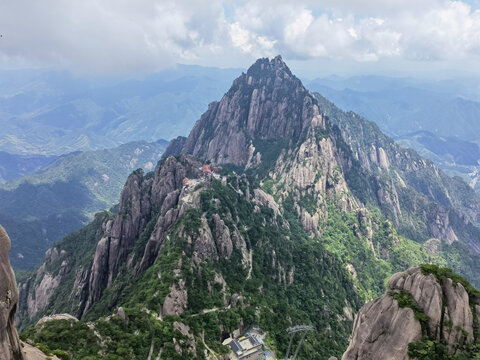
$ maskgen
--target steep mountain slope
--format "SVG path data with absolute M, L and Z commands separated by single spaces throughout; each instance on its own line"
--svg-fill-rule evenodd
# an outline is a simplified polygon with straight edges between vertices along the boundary
M 234 82 L 233 86 L 220 102 L 211 104 L 208 110 L 197 123 L 185 143 L 181 152 L 201 156 L 217 163 L 230 163 L 245 169 L 257 168 L 257 176 L 263 177 L 275 167 L 265 180 L 272 181 L 272 193 L 277 195 L 280 201 L 286 197 L 278 191 L 286 188 L 290 194 L 293 188 L 316 196 L 319 189 L 327 193 L 328 188 L 337 186 L 336 194 L 352 192 L 355 198 L 353 202 L 348 196 L 343 199 L 348 203 L 344 209 L 366 206 L 380 209 L 383 215 L 393 221 L 396 228 L 404 235 L 421 243 L 433 238 L 443 240 L 445 248 L 454 243 L 452 252 L 468 255 L 466 245 L 478 254 L 480 233 L 478 226 L 480 210 L 480 199 L 468 185 L 458 179 L 449 178 L 430 161 L 423 159 L 411 150 L 401 148 L 381 132 L 378 127 L 353 113 L 345 113 L 319 95 L 310 94 L 292 74 L 280 58 L 270 61 L 260 60 Z M 473 281 L 478 266 L 474 257 L 467 256 L 468 267 L 464 268 L 462 263 L 450 264 Z M 263 71 L 266 76 L 257 81 L 254 76 Z M 317 196 L 317 207 L 320 208 L 324 199 Z M 326 123 L 320 112 L 331 118 Z M 316 210 L 317 218 L 321 216 L 321 211 Z M 338 179 L 336 185 L 329 179 Z M 335 127 L 341 129 L 337 134 Z
M 30 71 L 1 71 L 2 83 L 0 87 L 0 124 L 2 131 L 0 138 L 0 149 L 11 153 L 32 154 L 54 154 L 59 155 L 71 152 L 101 149 L 133 141 L 155 141 L 162 138 L 167 139 L 187 134 L 194 122 L 204 110 L 209 102 L 221 96 L 236 75 L 238 70 L 179 65 L 174 69 L 130 79 L 119 77 L 97 78 L 79 77 L 67 72 L 34 70 Z
M 398 164 L 386 145 L 379 146 L 363 163 L 360 155 L 368 141 L 367 132 L 346 126 L 343 131 L 325 115 L 326 110 L 290 71 L 281 58 L 260 59 L 234 82 L 231 88 L 219 102 L 212 103 L 187 138 L 176 139 L 165 152 L 169 155 L 157 167 L 154 174 L 136 171 L 130 175 L 122 192 L 118 213 L 103 212 L 97 215 L 92 223 L 65 238 L 51 249 L 35 274 L 20 284 L 20 324 L 23 329 L 45 314 L 68 312 L 83 321 L 108 319 L 121 306 L 136 317 L 147 313 L 149 334 L 156 325 L 162 327 L 164 336 L 157 341 L 142 341 L 135 350 L 120 351 L 124 358 L 168 352 L 168 358 L 205 358 L 203 349 L 222 355 L 227 350 L 219 343 L 229 336 L 241 333 L 254 321 L 267 333 L 267 343 L 281 356 L 288 346 L 287 327 L 303 323 L 315 325 L 317 332 L 308 336 L 300 355 L 306 359 L 328 359 L 331 355 L 340 356 L 346 348 L 354 314 L 363 302 L 383 293 L 385 281 L 392 273 L 427 262 L 455 267 L 474 281 L 479 282 L 476 257 L 471 255 L 477 248 L 475 194 L 470 205 L 452 197 L 466 184 L 451 182 L 436 168 L 412 152 L 408 160 L 398 148 Z M 411 173 L 412 159 L 421 163 L 428 175 L 436 174 L 431 197 L 423 193 L 417 178 L 401 179 Z M 408 207 L 409 198 L 394 199 L 392 187 L 398 180 L 417 201 Z M 413 234 L 424 232 L 427 238 L 409 239 L 403 224 L 413 218 L 416 222 Z M 427 208 L 439 222 L 434 226 L 422 224 Z M 397 175 L 394 171 L 381 172 L 380 168 L 391 163 L 403 171 Z M 461 216 L 463 223 L 445 224 L 451 213 Z M 438 204 L 448 189 L 451 199 L 449 204 Z M 406 214 L 396 224 L 394 214 L 398 209 Z M 451 231 L 458 237 L 451 246 L 448 242 Z M 183 326 L 185 338 L 178 338 L 178 326 Z M 392 140 L 372 133 L 388 144 Z M 447 209 L 447 217 L 441 217 L 443 209 Z M 352 123 L 361 127 L 370 123 Z M 129 334 L 139 329 L 124 330 Z M 404 234 L 396 231 L 397 224 Z
M 319 79 L 309 82 L 310 88 L 319 92 L 345 110 L 351 110 L 377 123 L 381 129 L 402 145 L 415 149 L 423 156 L 434 161 L 436 165 L 452 176 L 460 176 L 478 191 L 479 166 L 480 152 L 479 122 L 480 108 L 478 88 L 476 78 L 432 82 L 403 78 L 387 78 L 367 76 L 357 78 L 332 80 L 326 79 Z
M 377 123 L 384 132 L 394 136 L 401 136 L 421 130 L 428 130 L 438 136 L 454 136 L 467 141 L 478 141 L 478 135 L 480 128 L 478 117 L 480 110 L 478 83 L 478 79 L 461 79 L 456 84 L 451 82 L 428 82 L 427 80 L 402 78 L 385 78 L 375 83 L 375 78 L 367 77 L 346 80 L 343 84 L 339 82 L 325 82 L 318 80 L 310 83 L 310 89 L 321 93 L 343 109 L 354 111 Z M 452 119 L 456 120 L 452 127 Z M 374 83 L 369 86 L 370 82 Z
M 347 272 L 336 258 L 310 239 L 295 219 L 288 223 L 277 211 L 274 200 L 259 189 L 252 189 L 247 179 L 231 174 L 217 178 L 202 173 L 202 163 L 190 157 L 169 158 L 157 168 L 154 177 L 136 173 L 131 175 L 124 189 L 118 215 L 99 214 L 93 223 L 66 238 L 52 249 L 35 276 L 20 286 L 22 319 L 26 322 L 47 313 L 67 311 L 83 319 L 96 319 L 111 312 L 120 304 L 128 309 L 145 308 L 170 328 L 178 321 L 188 326 L 195 338 L 198 357 L 202 357 L 202 336 L 209 347 L 220 353 L 225 351 L 219 342 L 230 334 L 242 332 L 255 320 L 270 333 L 272 344 L 284 351 L 287 344 L 285 329 L 293 323 L 309 320 L 319 328 L 331 329 L 324 336 L 309 339 L 308 350 L 316 353 L 327 351 L 338 354 L 344 349 L 352 320 L 351 313 L 358 309 L 360 301 Z M 172 332 L 160 343 L 154 345 L 154 353 L 158 353 L 176 334 Z M 198 180 L 183 187 L 184 177 Z M 189 351 L 188 344 L 182 344 L 182 351 Z
M 438 136 L 426 131 L 419 131 L 401 136 L 395 138 L 396 142 L 406 147 L 412 148 L 418 151 L 421 156 L 433 160 L 436 165 L 451 176 L 459 176 L 473 188 L 480 195 L 480 147 L 477 143 L 463 140 L 456 137 L 448 136 Z
M 480 199 L 470 187 L 458 178 L 451 178 L 437 168 L 431 161 L 421 158 L 415 151 L 401 147 L 390 138 L 383 134 L 376 125 L 351 112 L 345 113 L 317 93 L 317 99 L 332 123 L 339 127 L 343 137 L 363 170 L 369 176 L 368 182 L 359 187 L 353 183 L 349 184 L 351 189 L 364 204 L 372 203 L 381 208 L 384 215 L 391 219 L 399 230 L 418 241 L 424 241 L 431 237 L 439 238 L 450 244 L 459 239 L 478 252 L 478 228 L 480 209 Z
M 67 234 L 79 228 L 91 218 L 94 212 L 109 208 L 116 203 L 124 183 L 130 172 L 140 167 L 149 170 L 154 168 L 168 143 L 162 140 L 154 143 L 138 142 L 129 143 L 116 148 L 65 155 L 40 171 L 22 178 L 0 185 L 0 200 L 2 204 L 0 211 L 0 221 L 9 232 L 12 239 L 11 261 L 15 269 L 32 269 L 42 260 L 44 252 L 54 243 Z
M 282 59 L 278 57 L 271 61 L 264 59 L 257 61 L 249 70 L 234 81 L 231 88 L 224 96 L 220 102 L 211 103 L 207 111 L 196 124 L 185 142 L 181 153 L 187 153 L 213 161 L 218 164 L 230 164 L 248 166 L 254 160 L 253 155 L 255 148 L 254 139 L 278 142 L 285 140 L 291 141 L 290 145 L 294 145 L 303 132 L 310 124 L 314 115 L 318 115 L 318 109 L 314 105 L 314 99 L 285 65 Z

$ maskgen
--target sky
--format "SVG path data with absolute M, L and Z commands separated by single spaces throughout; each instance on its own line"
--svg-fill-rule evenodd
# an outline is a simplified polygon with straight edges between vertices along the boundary
M 478 73 L 480 56 L 480 0 L 461 1 L 441 0 L 249 0 L 242 1 L 224 0 L 91 0 L 74 1 L 54 0 L 0 0 L 0 69 L 45 67 L 99 75 L 108 75 L 156 72 L 180 64 L 193 64 L 205 66 L 246 68 L 257 58 L 281 54 L 288 64 L 306 76 L 384 72 L 411 73 L 426 73 L 434 71 L 467 72 Z

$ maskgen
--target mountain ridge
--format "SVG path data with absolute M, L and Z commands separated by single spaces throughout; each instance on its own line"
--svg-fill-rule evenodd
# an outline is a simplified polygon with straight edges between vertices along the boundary
M 428 262 L 452 266 L 478 284 L 475 229 L 475 211 L 452 200 L 446 214 L 438 202 L 448 189 L 441 181 L 444 175 L 433 165 L 407 150 L 398 149 L 377 128 L 361 131 L 354 127 L 374 126 L 320 101 L 293 76 L 281 57 L 261 59 L 236 80 L 220 102 L 212 103 L 187 138 L 173 141 L 153 174 L 136 171 L 130 175 L 122 192 L 118 213 L 105 212 L 98 214 L 92 223 L 53 246 L 35 274 L 20 284 L 20 324 L 23 329 L 43 315 L 61 312 L 75 314 L 83 320 L 97 321 L 123 307 L 134 313 L 147 313 L 158 326 L 172 326 L 176 320 L 190 329 L 196 352 L 186 342 L 173 349 L 168 347 L 177 333 L 170 329 L 161 344 L 153 344 L 153 354 L 168 349 L 171 358 L 202 357 L 203 342 L 216 354 L 226 354 L 221 342 L 226 338 L 242 332 L 254 321 L 267 332 L 268 342 L 279 355 L 285 353 L 288 340 L 284 329 L 299 323 L 309 323 L 322 330 L 310 336 L 300 354 L 304 358 L 340 356 L 346 348 L 355 313 L 363 302 L 383 293 L 385 281 L 392 273 Z M 431 188 L 413 187 L 421 178 L 414 174 L 422 170 L 439 181 L 437 194 Z M 412 222 L 413 234 L 425 234 L 417 239 L 396 230 L 395 213 L 404 223 Z M 371 137 L 383 140 L 371 152 L 369 141 Z M 458 223 L 450 222 L 450 213 L 460 214 Z M 148 352 L 150 341 L 134 351 Z M 425 221 L 432 218 L 440 220 L 431 227 Z M 409 196 L 416 200 L 410 209 L 407 205 Z M 357 144 L 351 140 L 353 135 L 360 137 Z M 333 121 L 346 122 L 343 128 Z M 451 230 L 457 238 L 452 243 Z

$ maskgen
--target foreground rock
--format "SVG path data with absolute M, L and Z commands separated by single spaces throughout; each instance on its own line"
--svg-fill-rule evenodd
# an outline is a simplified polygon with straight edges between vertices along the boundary
M 11 244 L 10 240 L 4 228 L 0 225 L 0 360 L 20 360 L 24 359 L 14 321 L 14 317 L 18 301 L 18 291 L 14 274 L 11 267 L 8 254 L 10 250 Z
M 36 347 L 27 343 L 23 342 L 21 342 L 22 350 L 24 355 L 24 360 L 60 360 L 57 356 L 53 355 L 48 356 Z
M 356 316 L 351 342 L 341 360 L 399 360 L 416 358 L 416 350 L 421 348 L 422 354 L 426 352 L 431 355 L 462 354 L 469 357 L 477 354 L 468 345 L 474 343 L 478 335 L 474 329 L 480 317 L 480 310 L 478 292 L 462 278 L 445 268 L 441 269 L 433 265 L 424 265 L 392 275 L 387 285 L 387 293 L 365 305 Z

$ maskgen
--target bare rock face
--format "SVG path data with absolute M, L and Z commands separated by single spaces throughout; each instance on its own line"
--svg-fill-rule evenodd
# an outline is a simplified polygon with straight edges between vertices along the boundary
M 439 281 L 433 274 L 425 273 L 417 267 L 393 275 L 388 282 L 386 294 L 366 304 L 360 311 L 355 320 L 351 342 L 341 360 L 367 359 L 372 360 L 400 360 L 409 359 L 408 352 L 408 344 L 419 340 L 426 334 L 430 340 L 440 342 L 446 345 L 450 354 L 457 354 L 465 342 L 473 343 L 475 339 L 474 328 L 474 315 L 471 309 L 477 309 L 476 300 L 470 298 L 464 286 L 460 283 L 454 284 L 451 278 L 443 278 Z M 422 323 L 415 317 L 415 310 L 400 303 L 393 297 L 397 295 L 410 296 L 428 318 L 422 330 Z
M 233 245 L 229 228 L 225 224 L 218 214 L 214 214 L 212 217 L 214 235 L 219 253 L 223 258 L 230 259 L 233 249 Z
M 255 201 L 262 205 L 266 206 L 273 210 L 275 216 L 281 216 L 281 213 L 279 205 L 277 204 L 272 195 L 265 193 L 263 190 L 259 189 L 254 189 L 254 191 Z
M 91 267 L 84 285 L 83 297 L 81 301 L 80 312 L 76 315 L 81 316 L 89 309 L 92 304 L 100 298 L 104 289 L 110 287 L 118 273 L 120 266 L 126 262 L 128 256 L 132 251 L 136 241 L 145 228 L 154 210 L 159 209 L 158 218 L 150 238 L 147 243 L 143 256 L 136 265 L 135 272 L 141 272 L 147 268 L 154 262 L 167 233 L 170 228 L 185 211 L 188 206 L 178 206 L 180 199 L 182 183 L 187 176 L 194 177 L 200 177 L 202 162 L 187 156 L 183 156 L 180 161 L 172 157 L 165 159 L 162 165 L 158 166 L 153 177 L 146 178 L 142 172 L 134 172 L 127 181 L 121 195 L 119 214 L 105 225 L 104 237 L 98 242 L 97 247 Z
M 175 156 L 180 154 L 185 143 L 187 138 L 183 136 L 179 136 L 176 138 L 171 140 L 170 143 L 165 151 L 162 155 L 162 158 L 166 158 L 169 156 Z
M 420 324 L 414 317 L 414 313 L 411 309 L 405 308 L 399 308 L 397 302 L 390 295 L 383 295 L 383 296 L 365 305 L 358 314 L 354 324 L 354 332 L 351 344 L 342 358 L 343 360 L 352 359 L 368 359 L 373 360 L 402 359 L 408 359 L 408 343 L 420 339 L 422 334 Z
M 442 288 L 433 275 L 423 275 L 419 268 L 413 268 L 405 272 L 394 274 L 387 283 L 387 291 L 403 290 L 407 291 L 425 312 L 429 318 L 429 322 L 428 322 L 430 333 L 434 334 L 438 334 L 442 311 Z
M 57 314 L 43 317 L 37 322 L 35 326 L 51 321 L 60 320 L 70 320 L 76 322 L 79 320 L 75 317 L 69 314 L 65 313 L 61 314 Z
M 18 300 L 18 291 L 14 274 L 9 261 L 9 253 L 11 246 L 10 240 L 4 228 L 0 225 L 0 360 L 22 360 L 24 359 L 14 321 L 14 316 L 17 308 Z
M 302 133 L 310 124 L 314 116 L 319 114 L 312 94 L 304 88 L 300 80 L 293 75 L 280 56 L 270 60 L 266 58 L 257 60 L 247 71 L 234 81 L 231 88 L 219 102 L 214 102 L 209 105 L 208 109 L 197 122 L 186 141 L 181 152 L 211 160 L 218 164 L 225 164 L 229 163 L 243 166 L 247 165 L 254 166 L 262 161 L 260 156 L 253 157 L 254 153 L 254 147 L 252 143 L 255 139 L 268 140 L 286 139 L 286 141 L 296 141 L 301 137 Z M 175 142 L 172 147 L 177 147 L 180 142 Z
M 181 279 L 177 287 L 175 284 L 170 287 L 170 293 L 166 297 L 162 307 L 162 316 L 169 315 L 181 315 L 184 311 L 186 309 L 188 296 L 187 297 L 187 292 L 185 289 L 185 282 Z

